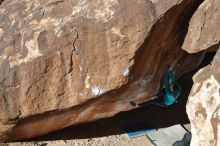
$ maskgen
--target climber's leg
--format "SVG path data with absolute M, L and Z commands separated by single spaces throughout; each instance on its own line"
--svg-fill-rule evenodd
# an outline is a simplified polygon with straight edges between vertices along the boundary
M 164 104 L 164 103 L 165 89 L 164 89 L 159 93 L 158 94 L 158 95 L 156 99 L 151 101 L 151 105 L 152 105 L 165 108 L 168 107 L 168 106 Z
M 170 106 L 165 105 L 164 102 L 165 101 L 155 101 L 157 102 L 153 102 L 150 104 L 158 107 L 166 108 Z

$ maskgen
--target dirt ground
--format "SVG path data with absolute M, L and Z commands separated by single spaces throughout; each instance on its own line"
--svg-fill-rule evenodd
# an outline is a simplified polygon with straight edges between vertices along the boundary
M 122 135 L 115 135 L 103 137 L 95 138 L 91 138 L 70 140 L 62 140 L 37 142 L 23 142 L 4 144 L 0 145 L 1 146 L 151 146 L 152 144 L 148 141 L 146 137 L 143 136 L 141 137 L 129 139 L 125 134 L 120 134 Z
M 183 124 L 181 125 L 190 124 L 186 112 L 186 107 L 185 107 L 189 93 L 193 84 L 192 77 L 198 69 L 203 67 L 210 63 L 212 55 L 208 54 L 209 55 L 205 61 L 195 70 L 184 75 L 179 79 L 179 81 L 182 87 L 182 92 L 181 97 L 179 97 L 178 103 L 168 108 L 161 108 L 150 106 L 125 112 L 122 112 L 113 117 L 99 120 L 88 124 L 83 124 L 76 126 L 69 127 L 57 132 L 33 139 L 28 142 L 8 143 L 0 144 L 0 146 L 60 146 L 119 146 L 150 146 L 152 145 L 145 136 L 140 137 L 136 138 L 128 138 L 126 134 L 123 129 L 124 126 L 128 125 L 141 123 L 145 122 L 157 128 L 168 127 L 177 124 Z

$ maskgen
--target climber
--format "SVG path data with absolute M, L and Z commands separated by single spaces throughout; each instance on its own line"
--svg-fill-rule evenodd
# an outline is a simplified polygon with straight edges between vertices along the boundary
M 175 103 L 177 103 L 177 98 L 180 96 L 181 88 L 175 77 L 171 66 L 169 65 L 166 66 L 166 71 L 164 75 L 164 85 L 162 85 L 162 89 L 159 89 L 159 93 L 158 91 L 157 95 L 153 96 L 153 100 L 138 104 L 133 101 L 131 103 L 132 106 L 143 107 L 150 105 L 153 105 L 161 107 L 168 107 L 174 104 Z

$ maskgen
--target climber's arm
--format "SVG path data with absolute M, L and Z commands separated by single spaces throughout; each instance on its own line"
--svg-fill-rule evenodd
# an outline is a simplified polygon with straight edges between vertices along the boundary
M 174 76 L 172 72 L 170 73 L 170 77 L 173 82 L 173 84 L 177 86 L 177 92 L 176 90 L 177 94 L 176 93 L 175 98 L 178 98 L 180 96 L 181 88 L 181 87 L 175 76 Z
M 169 80 L 171 79 L 171 75 L 170 72 L 166 72 L 165 75 L 165 81 L 164 82 L 166 94 L 172 94 L 171 89 L 170 91 L 170 87 Z

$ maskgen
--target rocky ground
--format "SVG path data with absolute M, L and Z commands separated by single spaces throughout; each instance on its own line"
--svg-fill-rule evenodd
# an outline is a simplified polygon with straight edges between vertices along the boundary
M 35 142 L 30 142 L 16 143 L 4 144 L 0 144 L 0 146 L 149 146 L 151 145 L 149 141 L 148 141 L 146 137 L 140 137 L 131 139 L 129 138 L 124 134 L 120 135 L 116 135 L 104 137 L 98 138 L 85 139 L 71 140 L 65 140 L 53 141 Z

